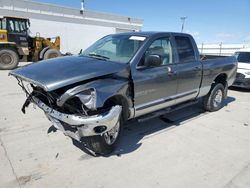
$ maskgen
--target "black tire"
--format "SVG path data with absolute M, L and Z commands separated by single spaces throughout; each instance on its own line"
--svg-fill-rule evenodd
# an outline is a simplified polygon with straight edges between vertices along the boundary
M 120 140 L 120 138 L 122 134 L 123 126 L 123 122 L 121 116 L 118 122 L 119 126 L 118 134 L 114 142 L 110 143 L 107 143 L 107 140 L 105 139 L 105 135 L 100 136 L 96 136 L 88 137 L 86 141 L 90 149 L 98 156 L 100 155 L 105 156 L 113 152 Z
M 61 55 L 61 53 L 56 49 L 48 49 L 45 53 L 43 59 L 45 60 L 53 58 L 60 57 Z
M 209 93 L 204 97 L 203 104 L 205 110 L 212 112 L 216 111 L 222 108 L 223 106 L 223 102 L 226 96 L 226 92 L 224 87 L 221 83 L 217 83 L 213 85 Z
M 1 48 L 0 51 L 0 69 L 3 70 L 9 70 L 13 69 L 17 67 L 19 62 L 19 57 L 16 51 L 11 49 L 5 48 Z

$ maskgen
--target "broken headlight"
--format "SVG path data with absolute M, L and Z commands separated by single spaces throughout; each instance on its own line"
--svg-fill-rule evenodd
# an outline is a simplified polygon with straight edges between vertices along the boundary
M 88 89 L 81 92 L 76 95 L 75 96 L 79 98 L 79 99 L 88 109 L 95 110 L 96 108 L 96 93 L 95 89 L 91 88 L 92 89 Z

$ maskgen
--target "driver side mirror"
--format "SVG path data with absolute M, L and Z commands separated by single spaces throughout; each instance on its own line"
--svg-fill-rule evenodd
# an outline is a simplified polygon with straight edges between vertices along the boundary
M 158 55 L 149 55 L 145 57 L 144 65 L 147 67 L 156 67 L 161 65 L 162 64 L 161 61 L 161 57 Z

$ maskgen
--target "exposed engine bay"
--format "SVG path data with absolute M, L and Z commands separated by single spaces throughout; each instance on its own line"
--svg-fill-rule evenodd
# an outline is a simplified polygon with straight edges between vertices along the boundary
M 65 91 L 65 89 L 61 89 L 54 91 L 50 92 L 46 92 L 41 88 L 32 84 L 25 86 L 22 80 L 17 78 L 19 84 L 26 94 L 27 98 L 22 108 L 22 112 L 25 113 L 25 108 L 29 106 L 30 103 L 33 103 L 44 111 L 47 117 L 53 124 L 56 128 L 62 131 L 65 135 L 69 136 L 74 139 L 80 141 L 81 137 L 92 136 L 97 135 L 101 135 L 108 131 L 110 131 L 117 123 L 122 110 L 122 107 L 118 105 L 110 107 L 106 107 L 98 109 L 95 106 L 95 102 L 93 101 L 96 96 L 93 89 L 85 90 L 72 96 L 70 92 L 78 89 L 78 86 L 72 89 Z

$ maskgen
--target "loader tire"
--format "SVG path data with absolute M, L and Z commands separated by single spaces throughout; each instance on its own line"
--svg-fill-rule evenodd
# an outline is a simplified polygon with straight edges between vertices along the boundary
M 19 57 L 16 51 L 12 49 L 6 48 L 1 48 L 0 51 L 0 70 L 9 70 L 13 69 L 17 67 L 19 62 Z
M 61 55 L 60 51 L 59 51 L 56 49 L 48 49 L 45 53 L 43 59 L 46 60 L 48 59 L 60 57 Z

